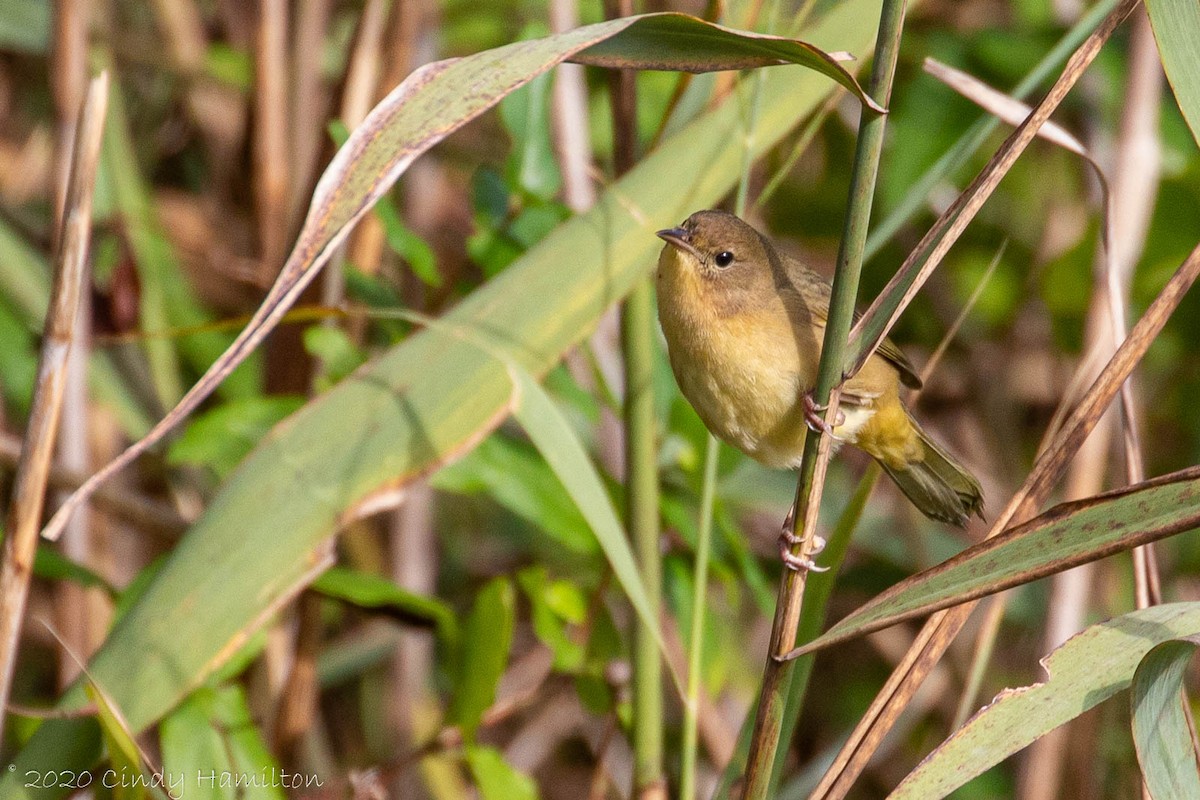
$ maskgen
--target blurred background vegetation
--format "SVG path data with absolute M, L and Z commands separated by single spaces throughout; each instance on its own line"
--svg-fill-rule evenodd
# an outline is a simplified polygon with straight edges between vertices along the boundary
M 5 465 L 13 465 L 29 409 L 48 282 L 63 124 L 80 93 L 79 62 L 112 70 L 114 85 L 96 198 L 89 393 L 63 416 L 58 489 L 72 486 L 149 428 L 230 342 L 284 262 L 323 164 L 369 107 L 418 65 L 546 34 L 576 13 L 583 24 L 605 18 L 597 0 L 528 1 L 160 0 L 154 3 L 0 1 L 0 383 Z M 336 542 L 338 566 L 275 615 L 146 740 L 166 770 L 218 758 L 250 770 L 272 765 L 323 778 L 324 790 L 264 790 L 262 796 L 529 797 L 630 797 L 630 612 L 585 518 L 523 430 L 506 422 L 458 459 L 411 486 L 383 512 L 346 524 Z M 409 337 L 415 323 L 386 317 L 392 307 L 438 316 L 499 274 L 612 183 L 613 141 L 606 73 L 589 67 L 578 126 L 588 170 L 567 175 L 555 73 L 544 74 L 421 158 L 349 243 L 344 260 L 302 298 L 298 309 L 160 454 L 123 475 L 59 548 L 42 548 L 12 701 L 23 708 L 51 705 L 144 589 L 183 532 L 267 431 L 369 359 Z M 983 281 L 986 285 L 920 399 L 919 415 L 981 479 L 994 514 L 1020 482 L 1085 350 L 1099 248 L 1100 196 L 1088 166 L 1075 155 L 1035 142 L 900 321 L 892 337 L 922 365 Z M 877 221 L 913 199 L 912 186 L 982 114 L 921 69 L 932 56 L 1007 91 L 1030 72 L 1087 8 L 1074 0 L 932 0 L 914 5 L 905 27 L 875 209 Z M 709 795 L 757 695 L 780 569 L 774 542 L 796 486 L 792 474 L 768 471 L 726 447 L 720 453 L 702 667 L 700 794 Z M 753 164 L 747 175 L 751 221 L 816 269 L 829 275 L 844 214 L 858 105 L 841 93 Z M 706 431 L 677 389 L 658 338 L 654 375 L 666 648 L 682 672 L 693 610 L 693 566 Z M 1159 82 L 1149 96 L 1148 225 L 1132 275 L 1131 314 L 1138 315 L 1196 243 L 1200 152 L 1171 95 Z M 912 630 L 902 625 L 820 654 L 780 795 L 798 798 L 860 715 L 905 649 Z M 1153 476 L 1200 462 L 1199 296 L 1185 298 L 1136 375 L 1147 473 Z M 955 796 L 1128 797 L 1140 791 L 1125 706 L 1109 703 L 1075 721 L 1040 789 L 1030 788 L 1032 759 L 1012 758 Z M 905 576 L 941 561 L 978 537 L 925 521 L 889 484 L 871 494 L 829 605 L 836 619 Z M 592 454 L 619 509 L 623 494 L 620 346 L 612 313 L 544 381 L 555 402 Z M 974 622 L 936 671 L 862 779 L 854 797 L 882 797 L 950 728 L 969 672 L 978 626 Z M 1120 149 L 1138 19 L 1122 27 L 1054 117 L 1109 167 Z M 1063 636 L 1047 630 L 1048 608 L 1070 603 L 1052 580 L 1012 592 L 974 703 L 1043 677 L 1037 662 Z M 642 153 L 729 94 L 733 72 L 690 78 L 660 71 L 637 76 L 637 133 Z M 929 193 L 865 264 L 861 297 L 875 296 L 929 225 L 1002 141 L 1003 129 Z M 638 11 L 679 10 L 741 27 L 785 33 L 800 12 L 818 20 L 835 3 L 654 2 Z M 1119 555 L 1090 569 L 1067 626 L 1077 628 L 1133 608 L 1129 557 Z M 1166 595 L 1200 600 L 1200 562 L 1182 538 L 1158 546 Z M 836 520 L 866 465 L 859 453 L 843 452 L 831 465 L 822 520 Z M 1105 488 L 1124 483 L 1120 439 L 1109 429 L 1075 485 Z M 668 779 L 677 781 L 682 708 L 668 682 L 664 722 Z M 16 753 L 38 724 L 34 715 L 10 715 L 5 747 Z M 343 300 L 380 314 L 321 315 Z M 55 19 L 86 33 L 73 41 Z

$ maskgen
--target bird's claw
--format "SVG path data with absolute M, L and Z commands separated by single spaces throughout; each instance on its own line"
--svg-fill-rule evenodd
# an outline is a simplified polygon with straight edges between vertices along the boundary
M 811 558 L 822 552 L 827 544 L 825 539 L 817 534 L 812 537 L 808 556 L 797 555 L 791 552 L 791 548 L 801 543 L 804 539 L 792 531 L 792 518 L 794 513 L 794 509 L 789 514 L 780 533 L 779 542 L 779 552 L 781 560 L 786 568 L 799 572 L 804 571 L 822 572 L 827 571 L 829 567 L 818 567 Z
M 809 557 L 792 554 L 786 547 L 781 547 L 780 557 L 783 563 L 786 568 L 796 572 L 815 572 L 819 573 L 828 571 L 830 567 L 820 567 Z
M 828 405 L 818 405 L 813 398 L 811 392 L 807 392 L 803 395 L 802 402 L 804 419 L 807 426 L 814 432 L 825 434 L 841 442 L 842 437 L 837 436 L 834 432 L 835 427 L 845 423 L 845 414 L 839 410 L 835 418 L 835 422 L 832 426 L 821 414 L 828 410 Z

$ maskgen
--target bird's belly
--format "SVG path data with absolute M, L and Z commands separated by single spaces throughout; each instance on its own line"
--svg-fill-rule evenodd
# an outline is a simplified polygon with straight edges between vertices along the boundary
M 680 337 L 667 336 L 671 362 L 682 392 L 707 426 L 717 436 L 768 466 L 780 468 L 797 466 L 802 453 L 805 430 L 801 398 L 808 388 L 801 373 L 800 360 L 793 343 L 785 336 L 776 338 L 727 318 L 700 335 Z

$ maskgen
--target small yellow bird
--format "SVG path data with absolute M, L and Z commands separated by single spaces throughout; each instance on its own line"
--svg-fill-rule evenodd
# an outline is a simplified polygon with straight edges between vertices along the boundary
M 657 232 L 666 242 L 658 263 L 657 290 L 659 314 L 674 374 L 684 395 L 712 433 L 770 468 L 798 468 L 808 427 L 825 425 L 812 400 L 831 293 L 829 282 L 794 259 L 780 254 L 769 240 L 735 215 L 715 210 L 695 212 L 679 227 Z M 839 420 L 831 433 L 839 440 L 851 442 L 877 460 L 908 498 L 928 517 L 961 526 L 983 507 L 980 483 L 926 434 L 899 399 L 900 384 L 919 389 L 921 382 L 910 362 L 892 342 L 886 339 L 860 372 L 843 385 Z

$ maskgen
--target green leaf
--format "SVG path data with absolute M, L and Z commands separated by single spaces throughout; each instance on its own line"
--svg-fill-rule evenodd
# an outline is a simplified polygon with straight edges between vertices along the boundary
M 306 351 L 315 358 L 319 360 L 321 365 L 318 391 L 324 391 L 344 378 L 368 360 L 368 354 L 350 339 L 346 332 L 339 328 L 322 325 L 314 325 L 306 328 L 303 333 L 303 340 Z
M 1184 676 L 1199 643 L 1195 636 L 1163 642 L 1153 647 L 1146 653 L 1134 674 L 1131 693 L 1132 723 L 1135 745 L 1145 784 L 1153 800 L 1187 800 L 1200 797 L 1200 780 L 1189 722 L 1184 709 Z
M 428 286 L 437 287 L 442 285 L 442 277 L 437 268 L 436 254 L 428 243 L 412 231 L 404 222 L 396 203 L 391 196 L 382 197 L 375 208 L 376 215 L 383 225 L 386 240 L 390 248 L 407 262 L 415 275 Z
M 577 586 L 566 581 L 551 581 L 545 568 L 538 566 L 522 570 L 518 575 L 518 583 L 530 601 L 532 622 L 535 634 L 552 652 L 554 669 L 565 672 L 574 672 L 580 669 L 587 655 L 586 648 L 569 626 L 582 623 L 586 614 L 586 600 Z
M 550 98 L 553 76 L 549 73 L 543 73 L 525 86 L 506 97 L 499 106 L 501 120 L 514 141 L 514 147 L 509 159 L 509 181 L 526 192 L 543 199 L 553 198 L 561 190 L 562 181 L 550 134 Z
M 218 476 L 227 476 L 274 425 L 303 406 L 304 397 L 280 395 L 276 396 L 250 396 L 225 403 L 196 417 L 168 450 L 168 462 L 174 464 L 189 464 L 211 468 Z
M 1138 611 L 1087 628 L 1042 660 L 1048 679 L 1027 687 L 1005 690 L 923 760 L 890 795 L 888 800 L 926 800 L 943 797 L 1042 736 L 1130 686 L 1138 666 L 1149 651 L 1159 643 L 1200 632 L 1200 602 L 1167 604 Z
M 198 301 L 156 211 L 155 202 L 138 158 L 123 93 L 117 81 L 111 88 L 109 113 L 103 140 L 102 161 L 97 188 L 97 207 L 102 205 L 101 198 L 107 196 L 136 267 L 139 284 L 139 320 L 143 331 L 159 335 L 177 328 L 193 329 L 188 335 L 175 339 L 153 335 L 142 342 L 159 401 L 169 408 L 183 393 L 182 359 L 198 371 L 207 369 L 234 340 L 228 331 L 204 328 L 215 320 Z M 259 373 L 252 360 L 235 370 L 219 389 L 226 398 L 255 397 L 261 390 Z
M 1196 140 L 1200 144 L 1200 4 L 1192 0 L 1146 0 L 1146 6 L 1165 72 L 1181 111 Z
M 810 44 L 775 36 L 738 31 L 682 14 L 663 13 L 625 18 L 639 20 L 620 37 L 606 38 L 583 50 L 571 60 L 588 65 L 615 68 L 671 70 L 698 73 L 759 67 L 783 63 L 798 64 L 817 71 L 838 82 L 865 105 L 879 112 L 883 111 L 861 88 L 853 77 L 831 56 Z
M 176 795 L 192 800 L 283 800 L 283 787 L 302 789 L 323 777 L 281 771 L 271 755 L 250 714 L 243 689 L 237 685 L 201 688 L 188 697 L 182 705 L 162 720 L 160 735 L 164 773 Z
M 515 594 L 511 582 L 505 578 L 496 578 L 489 582 L 479 593 L 464 628 L 452 702 L 448 714 L 450 720 L 460 726 L 465 741 L 471 742 L 485 711 L 494 703 L 497 686 L 506 666 L 511 645 L 515 613 Z
M 440 330 L 427 329 L 411 337 L 280 424 L 240 466 L 173 552 L 152 585 L 109 636 L 93 660 L 91 671 L 113 692 L 135 730 L 145 729 L 178 703 L 283 602 L 315 577 L 321 546 L 336 529 L 343 514 L 384 486 L 400 486 L 465 453 L 508 415 L 512 383 L 504 366 L 469 342 Z M 652 234 L 719 200 L 739 179 L 744 152 L 730 141 L 743 141 L 745 97 L 739 94 L 668 138 L 602 195 L 594 209 L 569 221 L 451 311 L 446 320 L 496 334 L 493 340 L 534 373 L 543 373 L 591 331 L 601 315 L 651 269 L 661 244 Z M 829 87 L 787 67 L 766 72 L 757 129 L 749 143 L 751 159 L 765 153 L 826 97 Z M 78 767 L 97 757 L 91 728 L 84 720 L 58 719 L 45 722 L 15 760 L 16 770 Z M 872 39 L 877 0 L 848 0 L 835 6 L 811 34 L 837 49 L 863 47 Z M 30 794 L 11 775 L 0 775 L 0 797 L 27 798 Z M 463 71 L 458 80 L 421 108 L 432 113 L 463 85 Z M 77 708 L 84 700 L 78 690 L 66 693 L 60 705 Z M 372 152 L 386 165 L 395 136 Z M 410 119 L 407 133 L 415 136 L 426 131 Z M 480 78 L 479 61 L 459 60 L 476 65 L 465 74 Z
M 37 548 L 34 564 L 34 574 L 43 579 L 60 581 L 69 580 L 82 586 L 99 588 L 112 597 L 116 597 L 119 593 L 117 589 L 99 574 L 72 560 L 50 546 L 43 544 Z
M 1060 504 L 1026 523 L 973 546 L 945 562 L 897 584 L 834 625 L 828 632 L 793 652 L 798 655 L 997 592 L 1200 526 L 1200 467 L 1194 467 L 1080 501 Z
M 1 0 L 0 5 L 0 50 L 13 51 L 30 55 L 44 55 L 48 49 L 52 24 L 52 5 L 42 0 Z
M 346 602 L 361 608 L 391 614 L 406 622 L 435 626 L 440 637 L 448 643 L 454 643 L 457 633 L 457 623 L 453 610 L 441 601 L 405 590 L 384 577 L 333 566 L 313 582 L 312 589 L 326 596 Z
M 657 613 L 643 582 L 627 537 L 596 469 L 578 438 L 545 390 L 526 371 L 514 369 L 512 374 L 518 400 L 513 412 L 587 520 L 612 568 L 614 574 L 637 614 L 659 645 L 665 651 Z
M 506 762 L 498 751 L 491 747 L 473 745 L 466 747 L 465 756 L 467 764 L 484 800 L 537 800 L 539 794 L 536 785 L 532 779 L 516 770 Z

